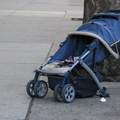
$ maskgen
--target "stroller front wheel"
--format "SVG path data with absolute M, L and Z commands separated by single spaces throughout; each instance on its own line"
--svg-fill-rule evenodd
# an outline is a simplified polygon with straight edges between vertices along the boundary
M 71 84 L 67 84 L 63 87 L 62 91 L 62 95 L 63 99 L 64 102 L 69 103 L 73 101 L 75 97 L 75 89 L 73 85 Z
M 48 91 L 48 86 L 46 82 L 41 80 L 42 81 L 37 81 L 35 84 L 34 88 L 34 92 L 36 96 L 36 97 L 41 98 L 45 97 Z
M 63 101 L 62 94 L 62 90 L 61 83 L 59 84 L 57 84 L 54 89 L 54 97 L 58 102 L 62 102 Z
M 26 86 L 26 90 L 27 94 L 31 97 L 35 97 L 34 89 L 35 81 L 34 80 L 30 80 L 27 84 Z

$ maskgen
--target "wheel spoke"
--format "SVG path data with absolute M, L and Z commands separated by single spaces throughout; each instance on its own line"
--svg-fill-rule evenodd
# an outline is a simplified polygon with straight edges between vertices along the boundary
M 68 96 L 68 94 L 65 94 L 66 99 Z
M 74 96 L 76 94 L 73 92 L 69 95 Z
M 73 92 L 73 88 L 71 86 L 70 91 L 71 92 Z
M 39 96 L 43 96 L 44 95 L 46 91 L 45 92 L 45 87 L 44 83 L 41 82 L 38 87 L 38 92 Z
M 69 95 L 67 100 L 70 101 L 71 101 L 71 99 L 70 95 Z
M 34 90 L 32 88 L 31 92 L 33 96 L 34 94 Z

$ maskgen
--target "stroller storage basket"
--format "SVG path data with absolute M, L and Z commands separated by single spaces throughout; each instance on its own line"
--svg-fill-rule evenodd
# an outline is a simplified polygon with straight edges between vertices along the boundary
M 76 90 L 76 97 L 83 97 L 81 98 L 87 97 L 94 96 L 96 93 L 98 89 L 98 87 L 94 80 L 90 78 L 84 78 L 86 77 L 81 78 L 79 77 L 77 82 L 75 86 Z

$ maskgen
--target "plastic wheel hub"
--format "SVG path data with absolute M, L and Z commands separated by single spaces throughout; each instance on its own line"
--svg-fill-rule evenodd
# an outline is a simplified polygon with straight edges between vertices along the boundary
M 68 84 L 64 86 L 62 92 L 63 99 L 65 102 L 69 102 L 68 103 L 73 101 L 75 97 L 75 90 L 72 84 Z

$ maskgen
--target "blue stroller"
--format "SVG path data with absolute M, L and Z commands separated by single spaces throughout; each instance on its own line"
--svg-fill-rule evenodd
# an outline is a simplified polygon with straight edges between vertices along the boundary
M 69 103 L 73 101 L 75 97 L 85 97 L 94 96 L 99 89 L 100 96 L 106 97 L 110 95 L 106 91 L 107 89 L 101 85 L 101 81 L 104 79 L 97 69 L 97 65 L 107 57 L 111 54 L 117 59 L 119 59 L 119 55 L 120 47 L 119 48 L 120 40 L 120 10 L 110 10 L 110 11 L 99 13 L 94 14 L 91 18 L 89 22 L 84 24 L 81 26 L 74 32 L 69 33 L 68 36 L 65 41 L 60 44 L 60 49 L 43 64 L 40 68 L 35 70 L 35 75 L 34 80 L 29 81 L 26 87 L 26 90 L 29 96 L 33 97 L 44 98 L 48 91 L 48 86 L 49 83 L 49 87 L 52 91 L 53 89 L 54 97 L 57 101 L 61 102 L 61 101 Z M 43 80 L 38 80 L 39 76 L 47 76 L 48 79 L 48 84 L 47 83 Z

